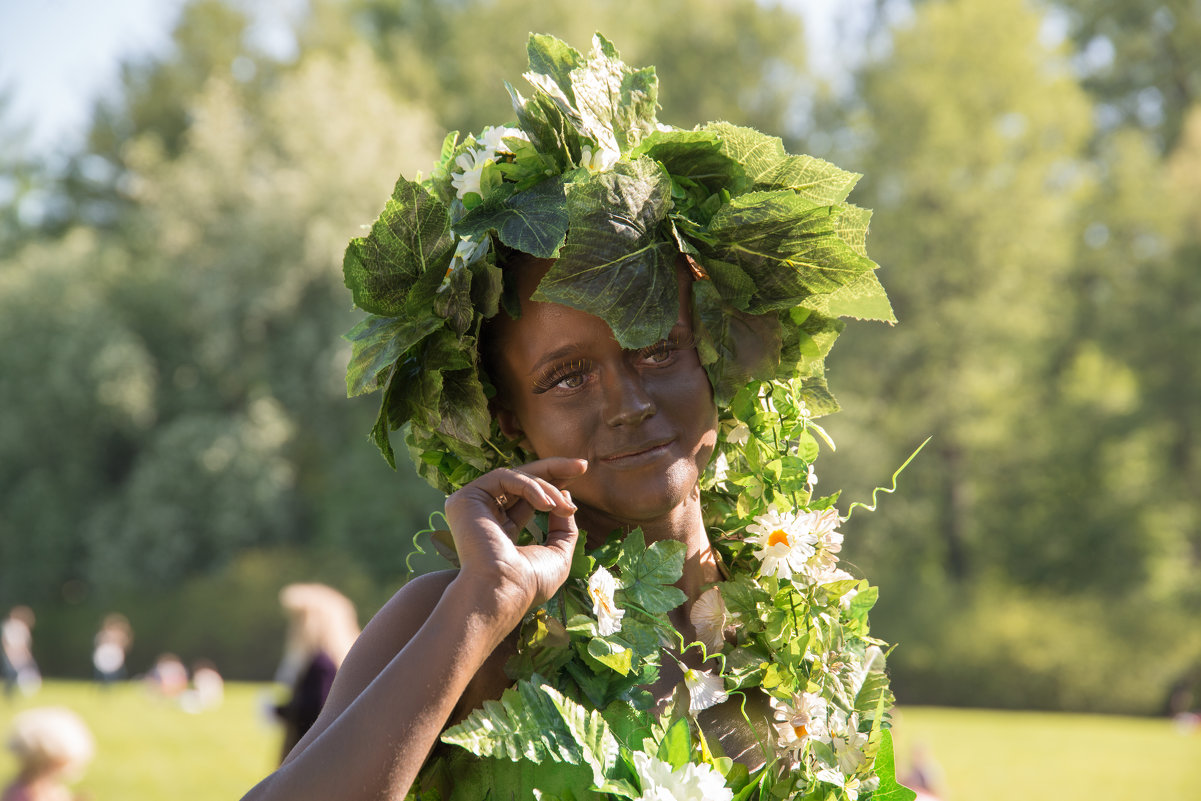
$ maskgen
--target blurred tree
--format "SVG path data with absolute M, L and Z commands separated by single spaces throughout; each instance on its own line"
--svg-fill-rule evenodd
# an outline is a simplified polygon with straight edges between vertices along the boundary
M 1053 4 L 1065 12 L 1071 34 L 1081 54 L 1075 59 L 1086 85 L 1102 105 L 1100 118 L 1111 131 L 1123 123 L 1151 131 L 1163 153 L 1176 148 L 1188 110 L 1201 99 L 1201 14 L 1193 0 L 1058 0 Z
M 799 105 L 811 90 L 806 68 L 802 21 L 797 13 L 779 5 L 743 0 L 670 0 L 640 5 L 638 11 L 604 0 L 531 4 L 512 0 L 465 0 L 461 2 L 352 0 L 355 17 L 393 74 L 400 94 L 429 109 L 440 126 L 466 132 L 511 120 L 513 111 L 501 84 L 504 79 L 528 95 L 520 76 L 527 65 L 524 43 L 530 31 L 553 34 L 586 52 L 594 32 L 600 31 L 618 47 L 624 60 L 633 65 L 654 64 L 661 83 L 661 120 L 684 128 L 718 118 L 787 135 L 794 129 Z M 323 0 L 316 4 L 313 24 L 301 40 L 330 43 L 329 6 L 338 0 Z
M 1066 285 L 1075 254 L 1075 216 L 1089 177 L 1082 151 L 1090 133 L 1088 101 L 1067 70 L 1064 57 L 1039 45 L 1040 17 L 1020 0 L 982 4 L 956 0 L 918 5 L 912 22 L 896 31 L 891 52 L 862 75 L 860 133 L 866 148 L 856 166 L 867 175 L 855 197 L 875 211 L 870 242 L 901 324 L 895 331 L 863 326 L 850 328 L 831 359 L 831 384 L 849 410 L 830 423 L 852 455 L 834 484 L 863 489 L 903 459 L 902 446 L 933 434 L 933 442 L 911 469 L 902 498 L 889 499 L 890 516 L 872 521 L 888 530 L 873 536 L 869 575 L 901 581 L 978 578 L 995 565 L 1013 566 L 1002 557 L 1011 545 L 1019 560 L 1041 565 L 1040 554 L 1027 548 L 1052 539 L 1006 502 L 1010 487 L 1038 485 L 1046 475 L 1026 473 L 1038 464 L 1039 438 L 1047 435 L 1039 414 L 1053 396 L 1054 355 L 1069 328 L 1074 300 Z M 870 447 L 872 438 L 892 443 L 888 448 Z

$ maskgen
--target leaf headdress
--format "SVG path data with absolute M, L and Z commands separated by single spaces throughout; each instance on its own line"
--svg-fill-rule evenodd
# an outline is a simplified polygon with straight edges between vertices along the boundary
M 420 474 L 443 491 L 452 491 L 492 468 L 513 463 L 515 445 L 502 437 L 487 408 L 495 389 L 481 365 L 478 345 L 482 322 L 503 310 L 516 316 L 520 310 L 500 254 L 513 251 L 556 260 L 533 294 L 534 300 L 561 303 L 604 319 L 623 348 L 645 348 L 666 337 L 679 316 L 675 266 L 681 252 L 687 256 L 695 274 L 691 295 L 696 347 L 724 419 L 734 422 L 740 395 L 783 384 L 801 401 L 805 420 L 838 408 L 825 383 L 823 360 L 847 317 L 893 321 L 892 311 L 864 248 L 870 212 L 844 202 L 858 176 L 811 156 L 786 154 L 780 139 L 721 121 L 685 131 L 658 124 L 655 69 L 628 67 L 610 42 L 598 34 L 588 57 L 552 36 L 532 35 L 528 42 L 530 97 L 509 86 L 516 123 L 462 138 L 454 131 L 444 141 L 440 160 L 428 178 L 414 182 L 401 177 L 370 233 L 349 243 L 342 268 L 355 303 L 369 315 L 347 335 L 353 346 L 346 384 L 351 396 L 382 390 L 381 405 L 371 436 L 391 466 L 396 464 L 389 433 L 408 424 L 407 442 Z

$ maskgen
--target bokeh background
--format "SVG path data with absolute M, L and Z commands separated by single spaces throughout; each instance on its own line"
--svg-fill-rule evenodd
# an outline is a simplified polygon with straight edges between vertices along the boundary
M 93 635 L 106 612 L 122 611 L 134 627 L 130 670 L 147 670 L 160 652 L 213 660 L 227 678 L 259 682 L 274 674 L 284 636 L 277 594 L 288 581 L 327 581 L 354 599 L 364 620 L 403 582 L 414 535 L 442 502 L 405 464 L 392 473 L 367 441 L 375 398 L 345 399 L 346 332 L 356 320 L 339 270 L 344 243 L 375 217 L 397 176 L 429 169 L 445 130 L 473 131 L 511 118 L 503 80 L 520 86 L 527 32 L 551 32 L 585 49 L 593 30 L 605 32 L 629 63 L 658 66 L 663 120 L 682 127 L 721 118 L 780 135 L 790 151 L 817 155 L 865 175 L 850 200 L 876 210 L 868 242 L 901 323 L 849 325 L 829 359 L 830 384 L 845 410 L 824 422 L 840 448 L 818 461 L 821 491 L 843 488 L 842 505 L 868 497 L 926 436 L 934 438 L 872 515 L 859 511 L 847 526 L 846 560 L 882 588 L 872 630 L 899 645 L 889 664 L 900 703 L 1157 716 L 1197 708 L 1201 695 L 1201 8 L 1194 0 L 856 0 L 850 3 L 690 0 L 626 3 L 602 0 L 162 0 L 0 0 L 0 611 L 21 603 L 36 610 L 35 653 L 47 677 L 87 678 Z

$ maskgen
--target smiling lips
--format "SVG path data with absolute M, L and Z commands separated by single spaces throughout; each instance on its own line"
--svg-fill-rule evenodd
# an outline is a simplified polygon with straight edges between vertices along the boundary
M 661 440 L 631 447 L 600 458 L 600 461 L 613 466 L 633 466 L 654 460 L 665 453 L 673 438 Z

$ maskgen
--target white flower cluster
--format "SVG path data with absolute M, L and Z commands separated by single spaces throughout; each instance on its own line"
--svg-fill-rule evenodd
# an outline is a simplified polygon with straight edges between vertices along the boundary
M 634 751 L 632 755 L 642 786 L 642 793 L 635 801 L 731 801 L 734 792 L 725 786 L 725 778 L 709 764 L 687 764 L 674 771 L 671 765 L 640 751 Z
M 504 138 L 514 138 L 529 141 L 525 132 L 519 129 L 499 126 L 485 128 L 477 142 L 479 147 L 467 149 L 455 159 L 455 165 L 458 169 L 451 169 L 451 181 L 461 201 L 470 193 L 481 194 L 481 174 L 487 163 L 494 162 L 498 153 L 511 155 L 513 151 L 504 144 Z
M 773 509 L 755 518 L 746 530 L 753 536 L 749 539 L 757 548 L 753 555 L 761 562 L 760 575 L 795 581 L 812 586 L 850 578 L 851 576 L 837 567 L 837 555 L 842 548 L 843 536 L 837 529 L 840 521 L 836 508 L 796 513 L 780 513 Z
M 856 801 L 859 793 L 875 789 L 878 783 L 877 777 L 860 778 L 859 774 L 870 763 L 865 751 L 869 736 L 858 731 L 858 716 L 830 706 L 822 696 L 807 692 L 796 694 L 788 701 L 769 696 L 769 702 L 774 710 L 777 745 L 794 770 L 800 767 L 804 746 L 811 741 L 821 742 L 833 753 L 836 764 L 823 764 L 810 752 L 810 761 L 816 779 L 842 788 L 850 801 Z

